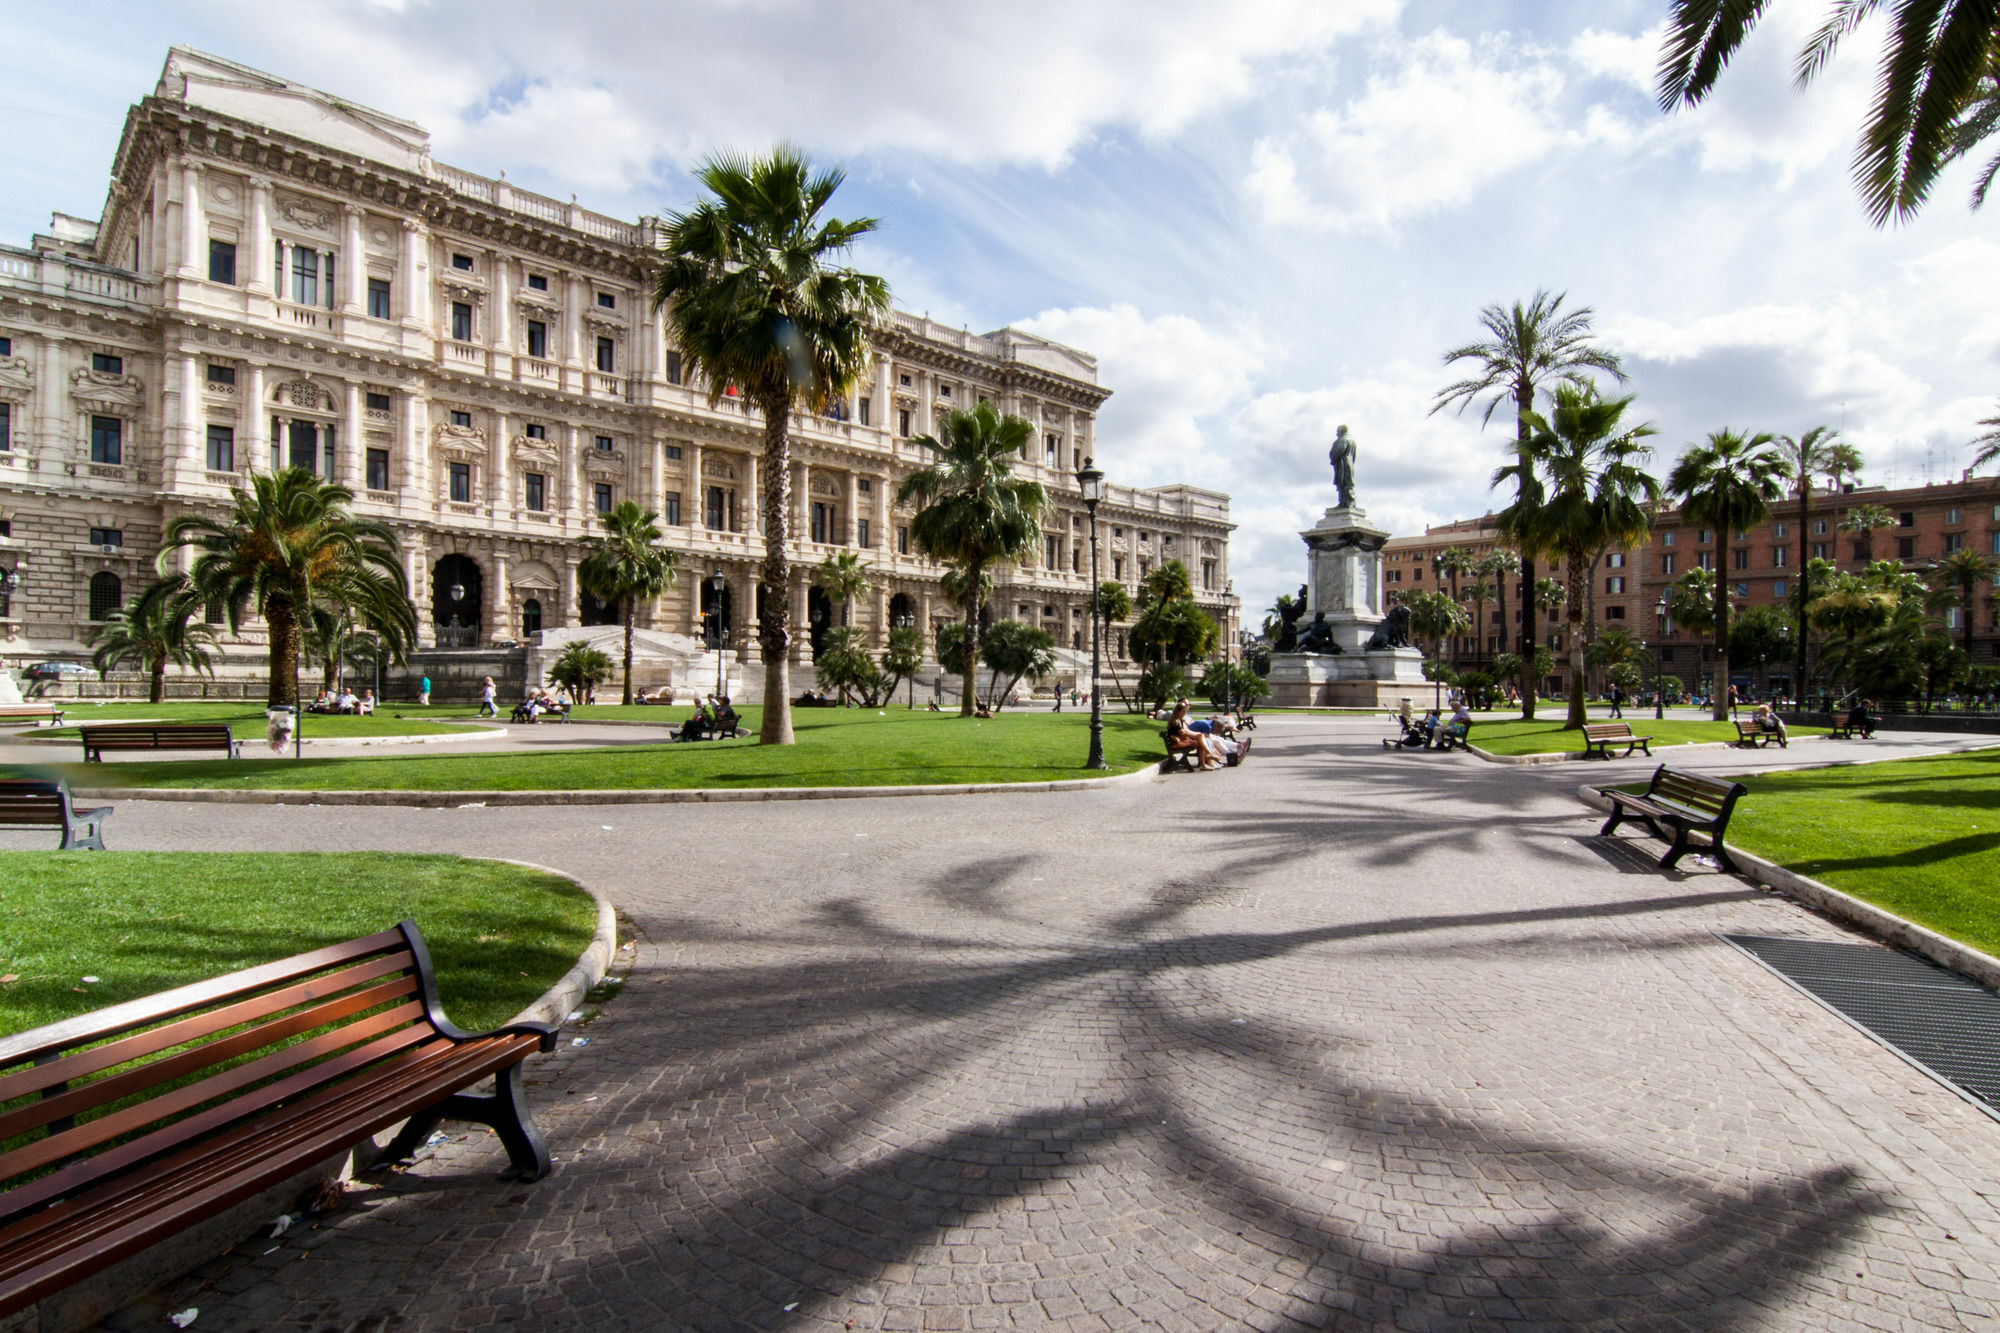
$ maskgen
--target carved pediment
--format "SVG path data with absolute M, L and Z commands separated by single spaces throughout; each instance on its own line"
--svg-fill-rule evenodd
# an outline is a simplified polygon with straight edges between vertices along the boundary
M 295 226 L 310 232 L 331 233 L 336 215 L 333 207 L 322 202 L 301 197 L 280 195 L 275 208 L 281 217 Z
M 333 395 L 306 379 L 294 379 L 278 384 L 271 394 L 271 402 L 311 411 L 333 412 L 336 408 Z
M 704 459 L 701 471 L 703 476 L 726 480 L 735 480 L 737 476 L 735 467 L 727 460 L 715 459 Z
M 838 497 L 841 493 L 838 487 L 831 479 L 821 476 L 813 476 L 809 488 L 811 494 L 818 496 Z
M 26 358 L 16 356 L 0 357 L 0 400 L 19 402 L 25 400 L 32 391 L 34 376 L 33 367 Z
M 517 291 L 514 298 L 517 308 L 527 317 L 544 318 L 552 321 L 560 318 L 561 306 L 550 293 L 529 289 Z
M 542 464 L 554 469 L 559 460 L 559 454 L 553 442 L 544 438 L 536 438 L 517 434 L 512 441 L 513 457 L 524 463 Z
M 602 451 L 590 450 L 585 453 L 583 461 L 584 471 L 593 478 L 615 480 L 626 476 L 625 459 L 621 451 Z
M 468 279 L 462 272 L 454 270 L 453 275 L 442 279 L 440 284 L 447 296 L 475 304 L 483 303 L 486 295 L 484 285 Z
M 614 312 L 593 307 L 586 310 L 583 317 L 586 324 L 593 329 L 606 334 L 621 333 L 627 329 L 627 321 Z
M 468 462 L 483 462 L 488 452 L 484 432 L 477 427 L 441 424 L 434 428 L 434 440 L 441 456 L 451 461 Z
M 71 373 L 71 397 L 78 402 L 92 406 L 137 408 L 143 405 L 143 385 L 136 376 L 121 374 L 116 375 L 87 369 L 78 369 Z

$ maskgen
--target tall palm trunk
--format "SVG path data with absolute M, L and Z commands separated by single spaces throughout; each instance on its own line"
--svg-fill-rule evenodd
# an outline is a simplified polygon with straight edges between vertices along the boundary
M 149 702 L 156 704 L 164 702 L 164 689 L 167 663 L 165 655 L 155 657 L 150 666 Z
M 967 630 L 965 638 L 965 660 L 961 704 L 961 718 L 971 718 L 976 710 L 976 680 L 979 661 L 980 614 L 981 607 L 980 590 L 983 562 L 975 560 L 967 563 Z
M 1963 579 L 1961 583 L 1961 603 L 1963 650 L 1970 664 L 1972 660 L 1973 648 L 1973 617 L 1975 612 L 1977 583 L 1969 579 Z
M 1500 623 L 1501 651 L 1511 651 L 1511 646 L 1506 642 L 1509 623 L 1505 614 L 1506 601 L 1505 592 L 1505 583 L 1512 576 L 1503 569 L 1496 571 L 1496 617 Z
M 1726 510 L 1721 515 L 1716 544 L 1717 564 L 1713 604 L 1716 662 L 1712 693 L 1712 720 L 1719 722 L 1728 719 L 1729 662 L 1728 647 L 1728 588 L 1725 568 L 1732 517 Z
M 783 394 L 766 394 L 758 402 L 765 416 L 765 446 L 763 460 L 763 496 L 765 555 L 761 571 L 763 605 L 759 620 L 758 640 L 764 657 L 764 696 L 760 744 L 794 744 L 789 695 L 789 573 L 785 537 L 788 527 L 791 492 L 788 440 L 789 399 Z
M 1586 655 L 1584 642 L 1586 565 L 1582 549 L 1569 551 L 1566 571 L 1569 590 L 1567 617 L 1569 632 L 1569 662 L 1570 670 L 1568 714 L 1564 729 L 1579 729 L 1587 724 L 1586 693 Z
M 637 597 L 628 594 L 625 599 L 623 647 L 623 677 L 622 704 L 629 707 L 633 704 L 632 680 L 633 648 Z
M 268 602 L 265 611 L 269 639 L 268 654 L 270 677 L 267 702 L 271 706 L 298 706 L 297 675 L 300 652 L 300 625 L 289 603 L 274 600 Z
M 1523 720 L 1535 720 L 1539 682 L 1534 679 L 1534 663 L 1537 640 L 1537 606 L 1532 594 L 1536 578 L 1536 566 L 1532 551 L 1523 548 L 1521 555 L 1521 575 L 1523 584 L 1520 682 Z M 1523 484 L 1526 484 L 1531 433 L 1524 416 L 1533 408 L 1533 384 L 1521 384 L 1515 394 L 1517 410 L 1517 456 L 1523 468 Z
M 1809 476 L 1801 475 L 1799 515 L 1799 550 L 1798 593 L 1795 632 L 1796 637 L 1792 694 L 1796 707 L 1803 708 L 1806 688 L 1807 645 L 1808 633 L 1806 610 L 1810 600 L 1810 578 L 1809 533 L 1811 513 L 1811 484 Z

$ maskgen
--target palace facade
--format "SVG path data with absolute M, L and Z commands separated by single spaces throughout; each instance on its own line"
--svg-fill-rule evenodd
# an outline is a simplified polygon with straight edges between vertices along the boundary
M 759 652 L 749 614 L 761 554 L 761 419 L 688 375 L 649 294 L 651 259 L 665 232 L 659 217 L 628 222 L 433 162 L 422 127 L 218 58 L 176 46 L 154 91 L 129 112 L 100 221 L 61 216 L 28 248 L 0 247 L 0 583 L 0 650 L 13 662 L 81 654 L 93 629 L 152 579 L 164 526 L 183 513 L 221 514 L 250 473 L 301 465 L 351 488 L 357 511 L 397 531 L 426 649 L 534 642 L 540 632 L 619 619 L 580 587 L 576 572 L 600 513 L 628 498 L 657 513 L 683 568 L 676 588 L 637 615 L 654 632 L 697 638 L 714 623 L 747 661 Z M 895 488 L 929 453 L 916 443 L 948 410 L 986 401 L 1037 426 L 1022 472 L 1047 487 L 1054 504 L 1034 559 L 997 571 L 992 613 L 1044 625 L 1064 649 L 1087 649 L 1091 560 L 1074 472 L 1089 454 L 1115 476 L 1117 451 L 1095 440 L 1096 414 L 1109 395 L 1090 355 L 1009 327 L 979 336 L 899 312 L 880 331 L 866 381 L 820 416 L 795 416 L 792 433 L 791 591 L 799 659 L 841 614 L 810 581 L 827 554 L 852 549 L 871 567 L 875 591 L 847 613 L 878 644 L 896 622 L 930 627 L 959 613 L 937 593 L 939 568 L 915 552 Z M 1237 610 L 1228 575 L 1229 497 L 1187 486 L 1137 489 L 1112 485 L 1098 511 L 1101 575 L 1135 585 L 1157 562 L 1182 560 L 1201 603 L 1233 643 Z M 233 647 L 262 643 L 254 624 Z

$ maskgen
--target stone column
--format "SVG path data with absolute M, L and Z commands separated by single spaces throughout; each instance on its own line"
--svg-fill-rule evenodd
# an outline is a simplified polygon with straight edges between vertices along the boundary
M 406 218 L 402 223 L 404 244 L 398 282 L 402 292 L 402 323 L 407 328 L 427 331 L 429 320 L 427 244 L 428 234 L 422 223 Z
M 702 474 L 703 448 L 700 443 L 691 441 L 683 446 L 683 463 L 687 480 L 684 484 L 683 497 L 683 519 L 691 531 L 706 527 Z
M 573 551 L 565 555 L 562 591 L 564 602 L 561 612 L 562 624 L 567 627 L 581 625 L 581 590 L 578 570 L 582 557 L 580 553 Z
M 792 609 L 790 622 L 792 627 L 791 660 L 794 664 L 809 665 L 813 660 L 809 614 L 809 571 L 803 567 L 793 566 L 793 585 L 789 591 Z
M 163 412 L 170 426 L 162 435 L 161 483 L 164 489 L 173 492 L 188 480 L 200 480 L 203 474 L 203 418 L 200 363 L 196 357 L 184 354 L 168 356 L 169 383 L 165 387 L 176 401 L 171 409 Z
M 511 306 L 512 289 L 510 260 L 499 251 L 488 251 L 489 268 L 492 275 L 493 308 L 488 321 L 489 345 L 496 354 L 494 361 L 494 373 L 504 373 L 502 357 L 510 357 L 513 352 Z
M 761 540 L 763 516 L 761 491 L 759 485 L 761 459 L 756 453 L 745 455 L 745 475 L 747 479 L 742 494 L 746 497 L 744 512 L 743 529 L 747 537 L 753 541 Z
M 435 496 L 430 489 L 427 445 L 428 425 L 428 403 L 421 391 L 414 388 L 403 397 L 399 490 L 404 499 L 420 506 L 422 512 L 435 512 Z
M 876 494 L 873 549 L 886 553 L 892 550 L 890 532 L 892 514 L 891 501 L 892 478 L 886 468 L 875 480 Z
M 409 594 L 416 609 L 420 636 L 433 629 L 429 581 L 426 575 L 427 561 L 420 531 L 403 533 L 404 555 Z
M 859 545 L 858 529 L 859 507 L 858 472 L 850 469 L 847 473 L 845 513 L 840 516 L 841 544 L 851 547 Z
M 191 158 L 183 161 L 182 179 L 181 242 L 179 276 L 186 279 L 200 279 L 207 275 L 203 261 L 202 244 L 206 229 L 200 193 L 202 166 Z
M 343 255 L 339 280 L 341 288 L 338 302 L 340 311 L 345 315 L 360 315 L 365 308 L 365 292 L 367 261 L 363 238 L 363 212 L 357 205 L 343 204 Z
M 564 469 L 568 480 L 568 511 L 581 530 L 587 533 L 590 527 L 590 497 L 587 478 L 584 470 L 580 428 L 573 423 L 566 423 L 563 428 L 566 441 Z
M 345 408 L 344 437 L 336 461 L 336 473 L 338 481 L 357 493 L 363 489 L 365 446 L 363 405 L 364 393 L 362 384 L 356 379 L 345 384 Z
M 272 200 L 272 182 L 259 174 L 250 178 L 249 250 L 246 289 L 250 294 L 268 297 L 280 295 L 272 287 L 275 258 L 270 219 Z
M 239 380 L 240 419 L 244 426 L 245 470 L 251 472 L 270 472 L 269 411 L 265 400 L 264 369 L 261 365 L 245 365 Z
M 792 531 L 791 536 L 794 543 L 802 543 L 810 540 L 809 507 L 810 503 L 809 486 L 810 469 L 803 463 L 793 463 L 792 487 L 794 498 L 794 511 L 791 517 Z
M 513 518 L 516 505 L 513 491 L 512 440 L 515 428 L 505 411 L 496 411 L 492 417 L 488 456 L 490 514 L 495 522 Z
M 512 622 L 506 557 L 495 545 L 486 582 L 490 592 L 488 608 L 489 628 L 486 636 L 487 640 L 515 637 L 515 627 Z

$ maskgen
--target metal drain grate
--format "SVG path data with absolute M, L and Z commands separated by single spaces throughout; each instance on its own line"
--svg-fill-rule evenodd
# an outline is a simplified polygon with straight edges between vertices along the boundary
M 1796 938 L 1722 934 L 1722 938 L 1937 1079 L 1965 1095 L 1989 1114 L 2000 1119 L 2000 995 L 1913 955 L 1883 947 Z

